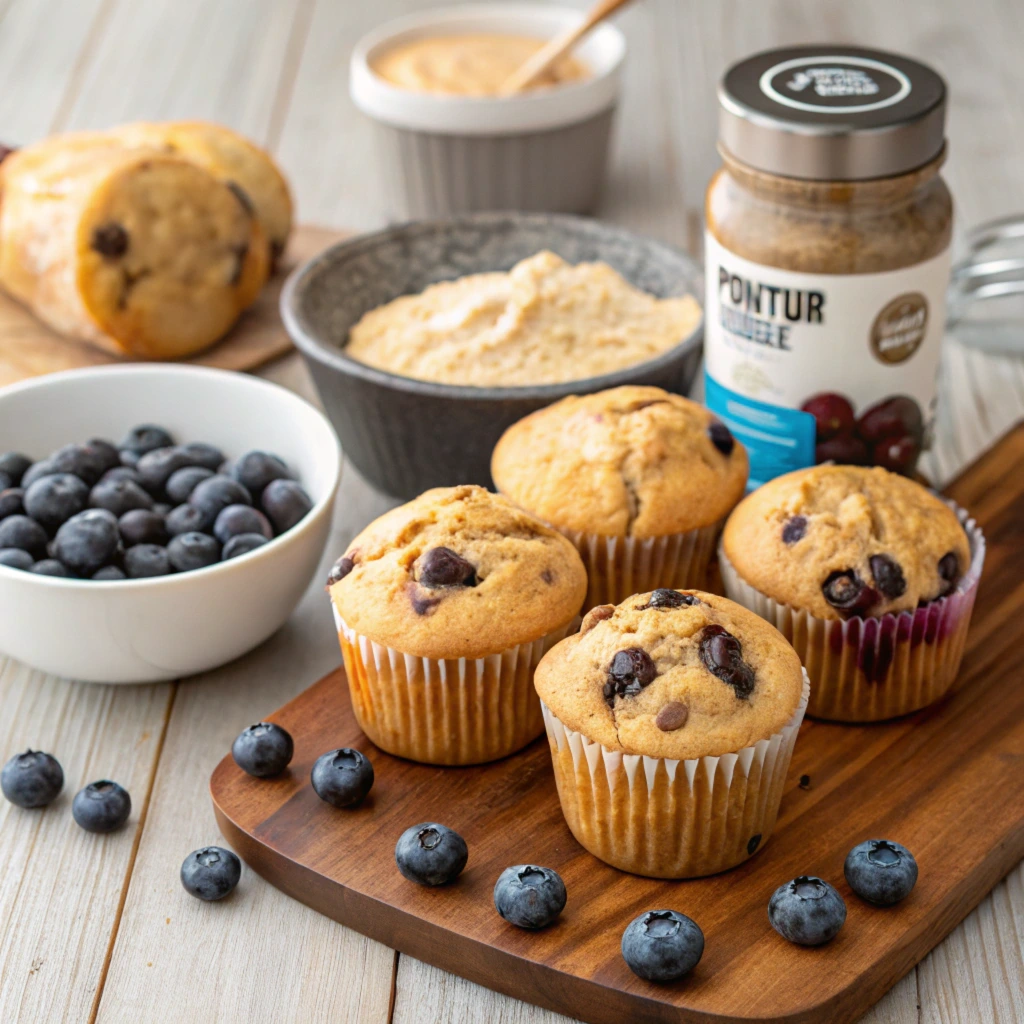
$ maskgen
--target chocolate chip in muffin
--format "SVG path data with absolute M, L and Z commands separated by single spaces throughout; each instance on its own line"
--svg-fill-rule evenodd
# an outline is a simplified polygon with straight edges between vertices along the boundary
M 647 603 L 643 605 L 636 606 L 636 610 L 643 610 L 651 608 L 675 608 L 700 604 L 700 600 L 690 594 L 685 593 L 672 589 L 660 588 L 653 591 Z
M 226 184 L 245 211 L 250 217 L 254 215 L 254 206 L 247 192 L 235 181 L 227 181 Z
M 678 701 L 671 701 L 662 706 L 655 719 L 655 724 L 661 731 L 666 732 L 676 731 L 684 726 L 688 718 L 689 710 L 686 704 Z
M 95 228 L 91 238 L 91 248 L 105 258 L 112 259 L 120 258 L 127 252 L 129 244 L 129 235 L 123 226 L 115 222 L 111 222 Z
M 429 615 L 437 606 L 442 599 L 438 596 L 432 596 L 426 597 L 418 593 L 414 588 L 410 588 L 410 599 L 413 609 L 416 614 L 423 616 Z
M 728 427 L 722 422 L 715 420 L 710 423 L 707 429 L 708 435 L 713 444 L 723 455 L 730 456 L 734 448 L 735 442 L 732 434 Z
M 579 629 L 580 634 L 585 634 L 595 627 L 599 622 L 611 618 L 615 611 L 615 606 L 609 604 L 594 607 L 584 616 Z
M 944 584 L 940 594 L 944 594 L 952 590 L 959 578 L 960 574 L 958 557 L 955 552 L 950 551 L 941 558 L 938 563 L 938 573 Z
M 755 683 L 755 674 L 752 668 L 743 661 L 740 641 L 721 626 L 711 623 L 703 629 L 700 636 L 699 651 L 701 660 L 709 672 L 727 684 L 733 687 L 738 698 L 747 699 L 753 691 Z
M 330 571 L 327 582 L 329 586 L 338 582 L 351 573 L 355 566 L 355 560 L 347 554 L 340 559 L 335 564 Z
M 898 598 L 904 594 L 907 588 L 906 580 L 901 567 L 893 558 L 884 554 L 872 555 L 868 562 L 877 588 L 885 597 L 892 599 Z
M 603 688 L 603 695 L 611 707 L 616 696 L 624 697 L 637 695 L 641 690 L 652 682 L 657 674 L 656 666 L 647 652 L 640 648 L 634 647 L 618 651 L 614 656 L 609 669 L 609 677 Z
M 468 586 L 476 586 L 478 581 L 475 567 L 449 548 L 443 546 L 428 550 L 420 561 L 419 582 L 426 587 L 434 588 Z
M 807 518 L 802 515 L 794 515 L 787 520 L 783 527 L 781 536 L 783 543 L 790 545 L 795 543 L 802 539 L 805 535 L 807 526 Z
M 876 589 L 867 585 L 853 569 L 833 571 L 822 584 L 822 592 L 825 599 L 830 605 L 847 616 L 862 614 L 878 602 L 880 595 Z

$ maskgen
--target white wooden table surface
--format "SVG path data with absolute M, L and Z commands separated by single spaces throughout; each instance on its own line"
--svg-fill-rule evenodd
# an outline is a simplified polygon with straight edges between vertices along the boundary
M 240 728 L 284 703 L 341 660 L 319 578 L 288 625 L 256 652 L 208 676 L 165 685 L 117 687 L 69 683 L 0 658 L 0 759 L 30 745 L 56 753 L 67 774 L 67 791 L 50 812 L 25 812 L 0 800 L 0 1022 L 345 1022 L 550 1024 L 566 1019 L 486 990 L 383 947 L 286 898 L 249 870 L 228 903 L 208 905 L 186 896 L 177 879 L 180 862 L 190 849 L 219 840 L 207 792 L 208 776 Z M 365 230 L 386 223 L 368 131 L 346 95 L 347 58 L 357 36 L 387 17 L 432 3 L 420 0 L 0 0 L 0 139 L 19 144 L 58 130 L 104 127 L 123 120 L 198 117 L 224 121 L 272 148 L 291 175 L 302 220 Z M 958 203 L 959 228 L 1024 207 L 1024 6 L 1019 0 L 895 0 L 737 2 L 733 0 L 640 0 L 619 19 L 633 48 L 605 217 L 699 251 L 702 193 L 714 165 L 715 82 L 726 62 L 768 45 L 833 39 L 903 50 L 937 64 L 952 84 L 950 183 Z M 1024 1021 L 1024 867 L 1018 866 L 963 924 L 863 1018 L 876 1024 Z M 945 480 L 1024 414 L 1024 362 L 982 356 L 949 343 L 945 351 L 940 445 L 927 468 Z M 128 827 L 111 837 L 87 835 L 71 822 L 69 797 L 86 781 L 107 775 L 129 788 L 136 807 Z M 346 469 L 325 567 L 356 531 L 390 504 Z M 294 355 L 265 370 L 265 375 L 312 397 L 306 372 Z

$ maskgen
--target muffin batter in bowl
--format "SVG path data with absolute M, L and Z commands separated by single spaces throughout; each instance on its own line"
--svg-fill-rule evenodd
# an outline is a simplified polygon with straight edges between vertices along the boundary
M 545 44 L 543 40 L 528 36 L 491 33 L 473 33 L 422 38 L 387 50 L 372 63 L 372 71 L 391 84 L 411 91 L 475 97 L 493 97 L 498 95 L 504 82 Z M 591 73 L 584 63 L 571 55 L 565 55 L 531 88 L 542 89 L 588 78 Z
M 674 347 L 690 335 L 701 319 L 700 305 L 690 296 L 659 299 L 635 288 L 604 262 L 572 264 L 545 250 L 517 264 L 507 273 L 481 273 L 430 286 L 419 295 L 403 296 L 365 314 L 352 329 L 345 352 L 355 360 L 404 376 L 443 383 L 486 387 L 548 384 L 590 378 L 645 362 Z

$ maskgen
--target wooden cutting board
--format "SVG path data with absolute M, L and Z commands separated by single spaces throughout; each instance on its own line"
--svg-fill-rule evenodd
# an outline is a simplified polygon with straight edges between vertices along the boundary
M 490 988 L 589 1022 L 845 1022 L 855 1020 L 951 931 L 1024 854 L 1024 651 L 1018 626 L 1024 590 L 1024 428 L 1019 427 L 948 488 L 950 495 L 974 512 L 988 538 L 988 557 L 961 673 L 953 693 L 937 705 L 897 722 L 859 727 L 805 721 L 794 755 L 776 832 L 759 854 L 735 871 L 702 880 L 666 882 L 633 877 L 603 865 L 575 843 L 560 814 L 546 740 L 491 766 L 451 770 L 418 765 L 382 754 L 361 733 L 352 715 L 342 668 L 320 681 L 270 717 L 292 732 L 297 750 L 286 774 L 267 782 L 249 778 L 226 756 L 211 777 L 211 790 L 220 830 L 251 867 L 288 894 L 378 941 Z M 690 914 L 706 933 L 705 956 L 688 979 L 659 987 L 631 975 L 618 948 L 625 924 L 644 910 L 668 907 Z M 790 945 L 773 932 L 766 917 L 767 900 L 778 885 L 807 872 L 835 883 L 848 905 L 848 919 L 838 938 L 817 950 Z M 844 882 L 843 863 L 849 848 L 865 839 L 885 837 L 907 844 L 920 862 L 920 883 L 903 904 L 880 910 L 859 900 Z M 492 887 L 505 866 L 526 861 L 554 867 L 566 881 L 569 902 L 559 922 L 542 932 L 526 933 L 502 922 L 492 907 Z M 393 846 L 406 826 L 429 820 L 441 821 L 464 835 L 470 850 L 468 867 L 455 884 L 431 891 L 405 881 L 393 864 Z M 317 799 L 307 781 L 316 756 L 339 746 L 356 746 L 373 760 L 377 781 L 365 805 L 352 811 L 336 810 Z
M 278 313 L 278 304 L 284 280 L 293 268 L 345 236 L 342 231 L 301 225 L 293 232 L 284 260 L 253 306 L 246 312 L 227 336 L 210 350 L 183 362 L 232 370 L 251 370 L 289 351 L 293 347 Z M 108 354 L 87 344 L 62 337 L 40 322 L 29 310 L 6 295 L 0 292 L 0 387 L 27 378 L 57 371 L 132 361 Z

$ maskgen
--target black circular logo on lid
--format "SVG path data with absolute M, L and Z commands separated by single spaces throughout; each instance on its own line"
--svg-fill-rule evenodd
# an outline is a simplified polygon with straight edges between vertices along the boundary
M 848 55 L 823 55 L 802 56 L 773 65 L 760 76 L 759 85 L 761 92 L 771 100 L 790 108 L 824 114 L 840 114 L 878 110 L 900 102 L 910 94 L 912 88 L 910 80 L 902 71 L 882 61 Z

